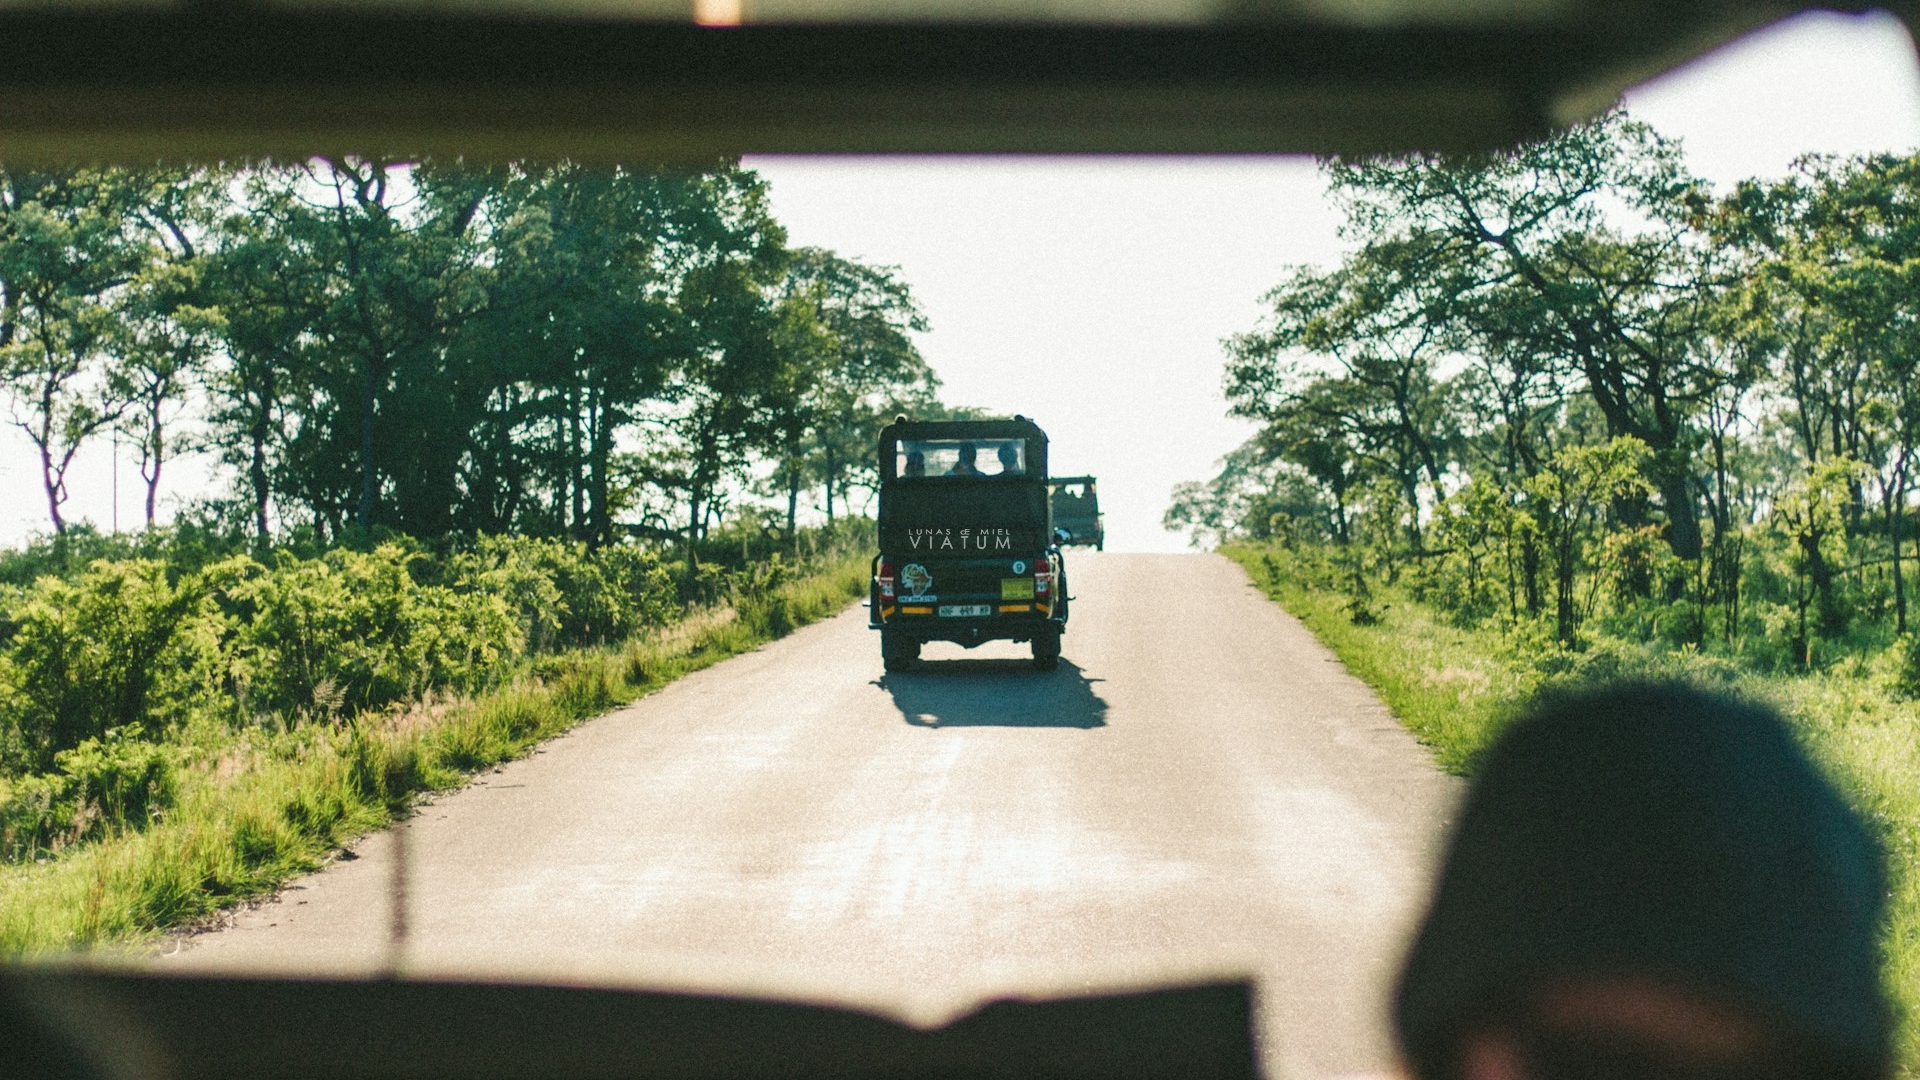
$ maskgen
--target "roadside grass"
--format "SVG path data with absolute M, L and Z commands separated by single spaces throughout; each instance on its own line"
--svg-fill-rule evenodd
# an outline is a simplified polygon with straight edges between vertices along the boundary
M 77 847 L 45 862 L 0 868 L 0 960 L 104 946 L 137 946 L 165 930 L 193 922 L 316 868 L 351 839 L 389 824 L 420 794 L 458 789 L 472 773 L 523 754 L 544 739 L 703 668 L 837 613 L 867 589 L 868 559 L 854 552 L 734 606 L 703 611 L 622 644 L 541 658 L 497 690 L 468 697 L 432 698 L 337 725 L 310 725 L 289 730 L 203 728 L 185 732 L 179 799 L 160 822 Z
M 1920 704 L 1897 692 L 1899 662 L 1893 654 L 1849 661 L 1806 675 L 1762 674 L 1717 659 L 1610 640 L 1575 656 L 1542 641 L 1518 641 L 1496 630 L 1461 628 L 1392 589 L 1377 589 L 1364 604 L 1365 618 L 1355 621 L 1356 600 L 1294 569 L 1283 548 L 1231 544 L 1223 549 L 1271 599 L 1303 622 L 1355 675 L 1374 689 L 1403 725 L 1431 749 L 1438 765 L 1454 775 L 1471 776 L 1481 755 L 1532 692 L 1552 682 L 1615 675 L 1681 678 L 1728 688 L 1778 705 L 1810 752 L 1881 837 L 1893 876 L 1884 940 L 1886 984 L 1898 1013 L 1898 1074 L 1920 1079 Z

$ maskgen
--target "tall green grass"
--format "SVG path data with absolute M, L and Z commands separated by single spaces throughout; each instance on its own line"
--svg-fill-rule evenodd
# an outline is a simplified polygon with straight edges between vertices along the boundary
M 273 889 L 291 877 L 317 867 L 348 840 L 393 821 L 419 793 L 455 789 L 473 772 L 511 758 L 584 720 L 842 609 L 867 589 L 867 557 L 843 554 L 790 581 L 615 645 L 539 658 L 507 684 L 477 695 L 430 698 L 337 725 L 312 724 L 280 730 L 201 726 L 184 733 L 178 792 L 164 817 L 143 830 L 116 833 L 36 863 L 0 867 L 0 958 L 16 958 L 111 944 L 129 945 Z
M 1762 673 L 1723 660 L 1612 639 L 1597 640 L 1576 654 L 1543 638 L 1530 639 L 1492 629 L 1460 627 L 1391 587 L 1375 586 L 1363 604 L 1295 566 L 1284 547 L 1234 544 L 1224 549 L 1266 594 L 1303 622 L 1357 676 L 1373 688 L 1401 722 L 1431 749 L 1439 766 L 1456 775 L 1471 776 L 1484 751 L 1530 695 L 1549 682 L 1615 675 L 1674 677 L 1718 684 L 1776 703 L 1808 749 L 1878 833 L 1889 854 L 1894 881 L 1884 942 L 1886 984 L 1899 1012 L 1900 1075 L 1920 1078 L 1920 704 L 1901 691 L 1902 661 L 1894 652 L 1809 674 Z

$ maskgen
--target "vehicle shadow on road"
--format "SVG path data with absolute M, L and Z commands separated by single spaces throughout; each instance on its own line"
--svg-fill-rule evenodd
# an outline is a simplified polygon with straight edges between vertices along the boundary
M 919 664 L 913 671 L 887 674 L 873 683 L 888 691 L 906 723 L 926 727 L 988 726 L 1091 729 L 1106 726 L 1107 703 L 1096 693 L 1093 684 L 1104 680 L 1089 678 L 1079 666 L 1063 658 L 1054 672 L 1034 672 L 1026 660 L 953 660 Z

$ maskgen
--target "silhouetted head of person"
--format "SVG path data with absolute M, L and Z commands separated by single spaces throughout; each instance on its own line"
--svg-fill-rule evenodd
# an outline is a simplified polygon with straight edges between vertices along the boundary
M 956 462 L 949 471 L 949 475 L 978 475 L 977 458 L 978 448 L 973 442 L 962 442 L 956 449 Z
M 904 475 L 910 477 L 924 476 L 926 469 L 925 455 L 920 450 L 910 450 L 905 457 L 905 468 Z
M 1003 476 L 1021 473 L 1020 454 L 1019 449 L 1014 442 L 1004 442 L 998 445 L 997 454 Z
M 1630 683 L 1540 697 L 1488 752 L 1455 827 L 1430 908 L 1410 951 L 1394 1003 L 1394 1022 L 1406 1062 L 1420 1080 L 1875 1080 L 1891 1070 L 1891 1018 L 1881 987 L 1879 933 L 1886 889 L 1883 855 L 1858 818 L 1810 762 L 1778 716 L 1762 705 L 1677 684 Z

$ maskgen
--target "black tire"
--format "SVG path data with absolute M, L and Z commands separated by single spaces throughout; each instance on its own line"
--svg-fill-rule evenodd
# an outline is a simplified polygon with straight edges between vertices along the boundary
M 910 670 L 920 651 L 920 642 L 897 632 L 883 630 L 881 640 L 884 671 L 890 672 L 904 672 Z
M 1057 669 L 1061 651 L 1060 636 L 1058 629 L 1049 628 L 1034 635 L 1032 639 L 1032 665 L 1035 670 L 1045 672 Z

